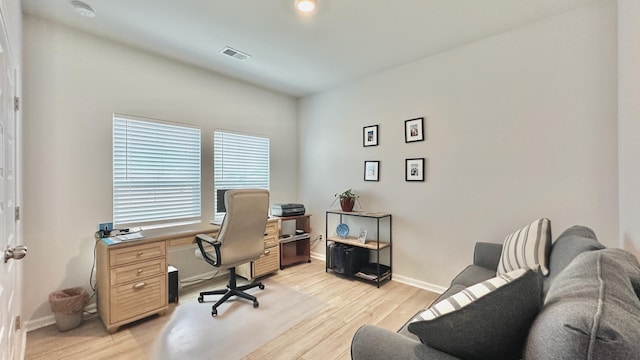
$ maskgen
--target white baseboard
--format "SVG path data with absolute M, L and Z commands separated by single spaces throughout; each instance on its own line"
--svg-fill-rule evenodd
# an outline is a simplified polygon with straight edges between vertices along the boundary
M 392 276 L 393 280 L 405 284 L 440 294 L 441 294 L 448 288 L 400 275 L 394 273 Z M 24 333 L 44 327 L 55 324 L 55 318 L 54 313 L 50 315 L 27 321 L 24 324 L 25 331 Z M 189 285 L 182 282 L 190 282 L 205 281 L 213 276 L 218 277 L 228 274 L 228 270 L 220 270 L 217 275 L 215 270 L 205 273 L 192 276 L 187 278 L 181 279 L 181 283 L 179 283 L 179 288 Z M 311 252 L 311 258 L 321 261 L 326 261 L 325 255 L 320 253 Z M 88 305 L 85 309 L 86 312 L 95 313 L 97 310 L 97 305 L 94 303 Z
M 419 288 L 440 294 L 444 293 L 444 292 L 448 288 L 426 282 L 421 281 L 408 277 L 400 275 L 393 273 L 392 276 L 393 280 L 398 282 Z M 312 258 L 322 261 L 326 261 L 326 256 L 323 254 L 312 252 L 311 255 Z
M 426 282 L 417 280 L 412 278 L 400 275 L 393 273 L 391 278 L 395 281 L 422 289 L 440 294 L 444 293 L 444 292 L 448 288 Z
M 55 316 L 52 312 L 52 314 L 35 319 L 27 321 L 24 324 L 25 333 L 34 330 L 55 324 Z M 84 310 L 86 312 L 93 313 L 97 313 L 97 304 L 93 303 L 87 306 Z

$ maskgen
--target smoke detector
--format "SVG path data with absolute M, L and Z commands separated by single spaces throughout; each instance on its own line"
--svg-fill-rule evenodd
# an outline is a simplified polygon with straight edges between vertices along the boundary
M 219 52 L 221 53 L 228 56 L 240 61 L 244 61 L 251 57 L 252 56 L 248 54 L 232 48 L 227 46 L 222 50 Z
M 75 0 L 70 3 L 78 14 L 84 17 L 92 18 L 95 17 L 95 10 L 88 4 L 82 1 L 76 0 Z

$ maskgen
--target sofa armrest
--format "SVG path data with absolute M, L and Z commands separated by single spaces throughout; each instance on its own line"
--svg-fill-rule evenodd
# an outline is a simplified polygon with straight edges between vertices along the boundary
M 497 271 L 498 264 L 501 256 L 502 248 L 502 244 L 481 242 L 477 242 L 475 245 L 473 264 L 479 266 L 483 267 L 490 270 Z
M 357 330 L 352 340 L 351 349 L 351 356 L 352 360 L 386 360 L 390 359 L 399 360 L 416 360 L 420 359 L 435 360 L 456 360 L 458 358 L 427 346 L 418 341 L 397 333 L 384 329 L 370 325 L 364 325 Z

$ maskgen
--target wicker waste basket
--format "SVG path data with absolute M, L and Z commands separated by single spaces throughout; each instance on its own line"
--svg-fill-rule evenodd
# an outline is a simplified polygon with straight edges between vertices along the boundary
M 81 325 L 84 307 L 88 304 L 89 296 L 85 289 L 81 287 L 76 287 L 54 292 L 49 295 L 49 300 L 51 309 L 54 313 L 57 327 L 61 332 L 73 329 Z

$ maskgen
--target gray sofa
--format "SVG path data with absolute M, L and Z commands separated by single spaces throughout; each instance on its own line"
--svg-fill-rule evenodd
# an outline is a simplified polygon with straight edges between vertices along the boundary
M 455 323 L 447 322 L 433 336 L 441 336 L 437 346 L 429 346 L 430 339 L 424 335 L 422 340 L 408 329 L 413 317 L 396 333 L 370 325 L 364 325 L 353 336 L 351 348 L 352 359 L 494 359 L 506 358 L 519 359 L 640 359 L 640 266 L 634 256 L 620 249 L 607 249 L 597 240 L 593 230 L 583 226 L 575 226 L 565 230 L 548 248 L 548 276 L 539 276 L 542 283 L 528 292 L 518 288 L 521 297 L 540 297 L 539 306 L 532 317 L 523 319 L 521 324 L 508 324 L 518 314 L 501 312 L 502 308 L 514 308 L 514 304 L 490 299 L 456 319 Z M 502 249 L 502 244 L 476 243 L 473 262 L 452 280 L 451 285 L 434 303 L 468 287 L 496 276 L 496 272 Z M 525 330 L 521 344 L 502 344 L 493 340 L 519 330 L 509 328 L 515 326 Z M 509 356 L 497 350 L 505 345 L 517 347 Z

